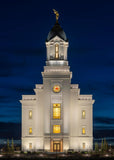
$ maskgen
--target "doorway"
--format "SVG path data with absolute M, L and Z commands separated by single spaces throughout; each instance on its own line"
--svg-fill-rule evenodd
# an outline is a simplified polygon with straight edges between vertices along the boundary
M 63 140 L 51 140 L 50 149 L 51 152 L 63 152 Z
M 61 149 L 60 145 L 60 142 L 58 141 L 57 143 L 57 141 L 53 143 L 53 152 L 60 152 L 60 147 Z

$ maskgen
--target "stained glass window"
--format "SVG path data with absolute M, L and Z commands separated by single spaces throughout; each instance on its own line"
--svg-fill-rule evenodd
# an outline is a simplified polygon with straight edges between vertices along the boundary
M 82 112 L 82 119 L 85 119 L 86 113 L 84 109 Z
M 29 134 L 32 134 L 32 128 L 29 128 Z
M 29 113 L 29 119 L 32 119 L 32 110 L 30 110 Z
M 53 125 L 53 133 L 60 133 L 61 131 L 60 125 Z
M 55 58 L 58 59 L 59 57 L 59 45 L 57 43 L 55 46 Z
M 53 104 L 53 119 L 60 119 L 61 117 L 61 111 L 60 104 Z
M 84 126 L 82 129 L 82 134 L 84 135 L 86 132 Z

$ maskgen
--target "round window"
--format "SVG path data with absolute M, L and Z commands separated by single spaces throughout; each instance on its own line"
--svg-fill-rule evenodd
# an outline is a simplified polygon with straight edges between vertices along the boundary
M 56 92 L 60 92 L 60 86 L 59 85 L 55 85 L 53 88 L 53 91 Z

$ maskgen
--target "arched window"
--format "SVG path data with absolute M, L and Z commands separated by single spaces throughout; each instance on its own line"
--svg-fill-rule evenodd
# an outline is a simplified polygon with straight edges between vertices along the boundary
M 32 128 L 29 128 L 29 134 L 32 134 Z
M 86 133 L 85 127 L 83 127 L 82 130 L 82 134 L 85 135 Z
M 82 110 L 82 119 L 85 119 L 86 115 L 86 111 L 84 110 Z
M 29 119 L 32 119 L 32 110 L 30 110 L 29 113 Z
M 58 59 L 59 57 L 59 45 L 57 43 L 55 46 L 55 58 Z
M 85 143 L 82 143 L 82 146 L 84 150 L 85 148 Z
M 32 147 L 32 143 L 29 143 L 29 148 L 31 151 Z

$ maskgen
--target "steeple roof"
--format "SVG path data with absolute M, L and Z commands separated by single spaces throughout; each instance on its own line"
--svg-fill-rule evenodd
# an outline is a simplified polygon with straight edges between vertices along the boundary
M 64 30 L 63 30 L 57 20 L 55 24 L 56 25 L 54 25 L 48 34 L 46 42 L 47 41 L 49 41 L 56 36 L 57 36 L 64 40 L 64 41 L 68 41 L 65 33 Z

